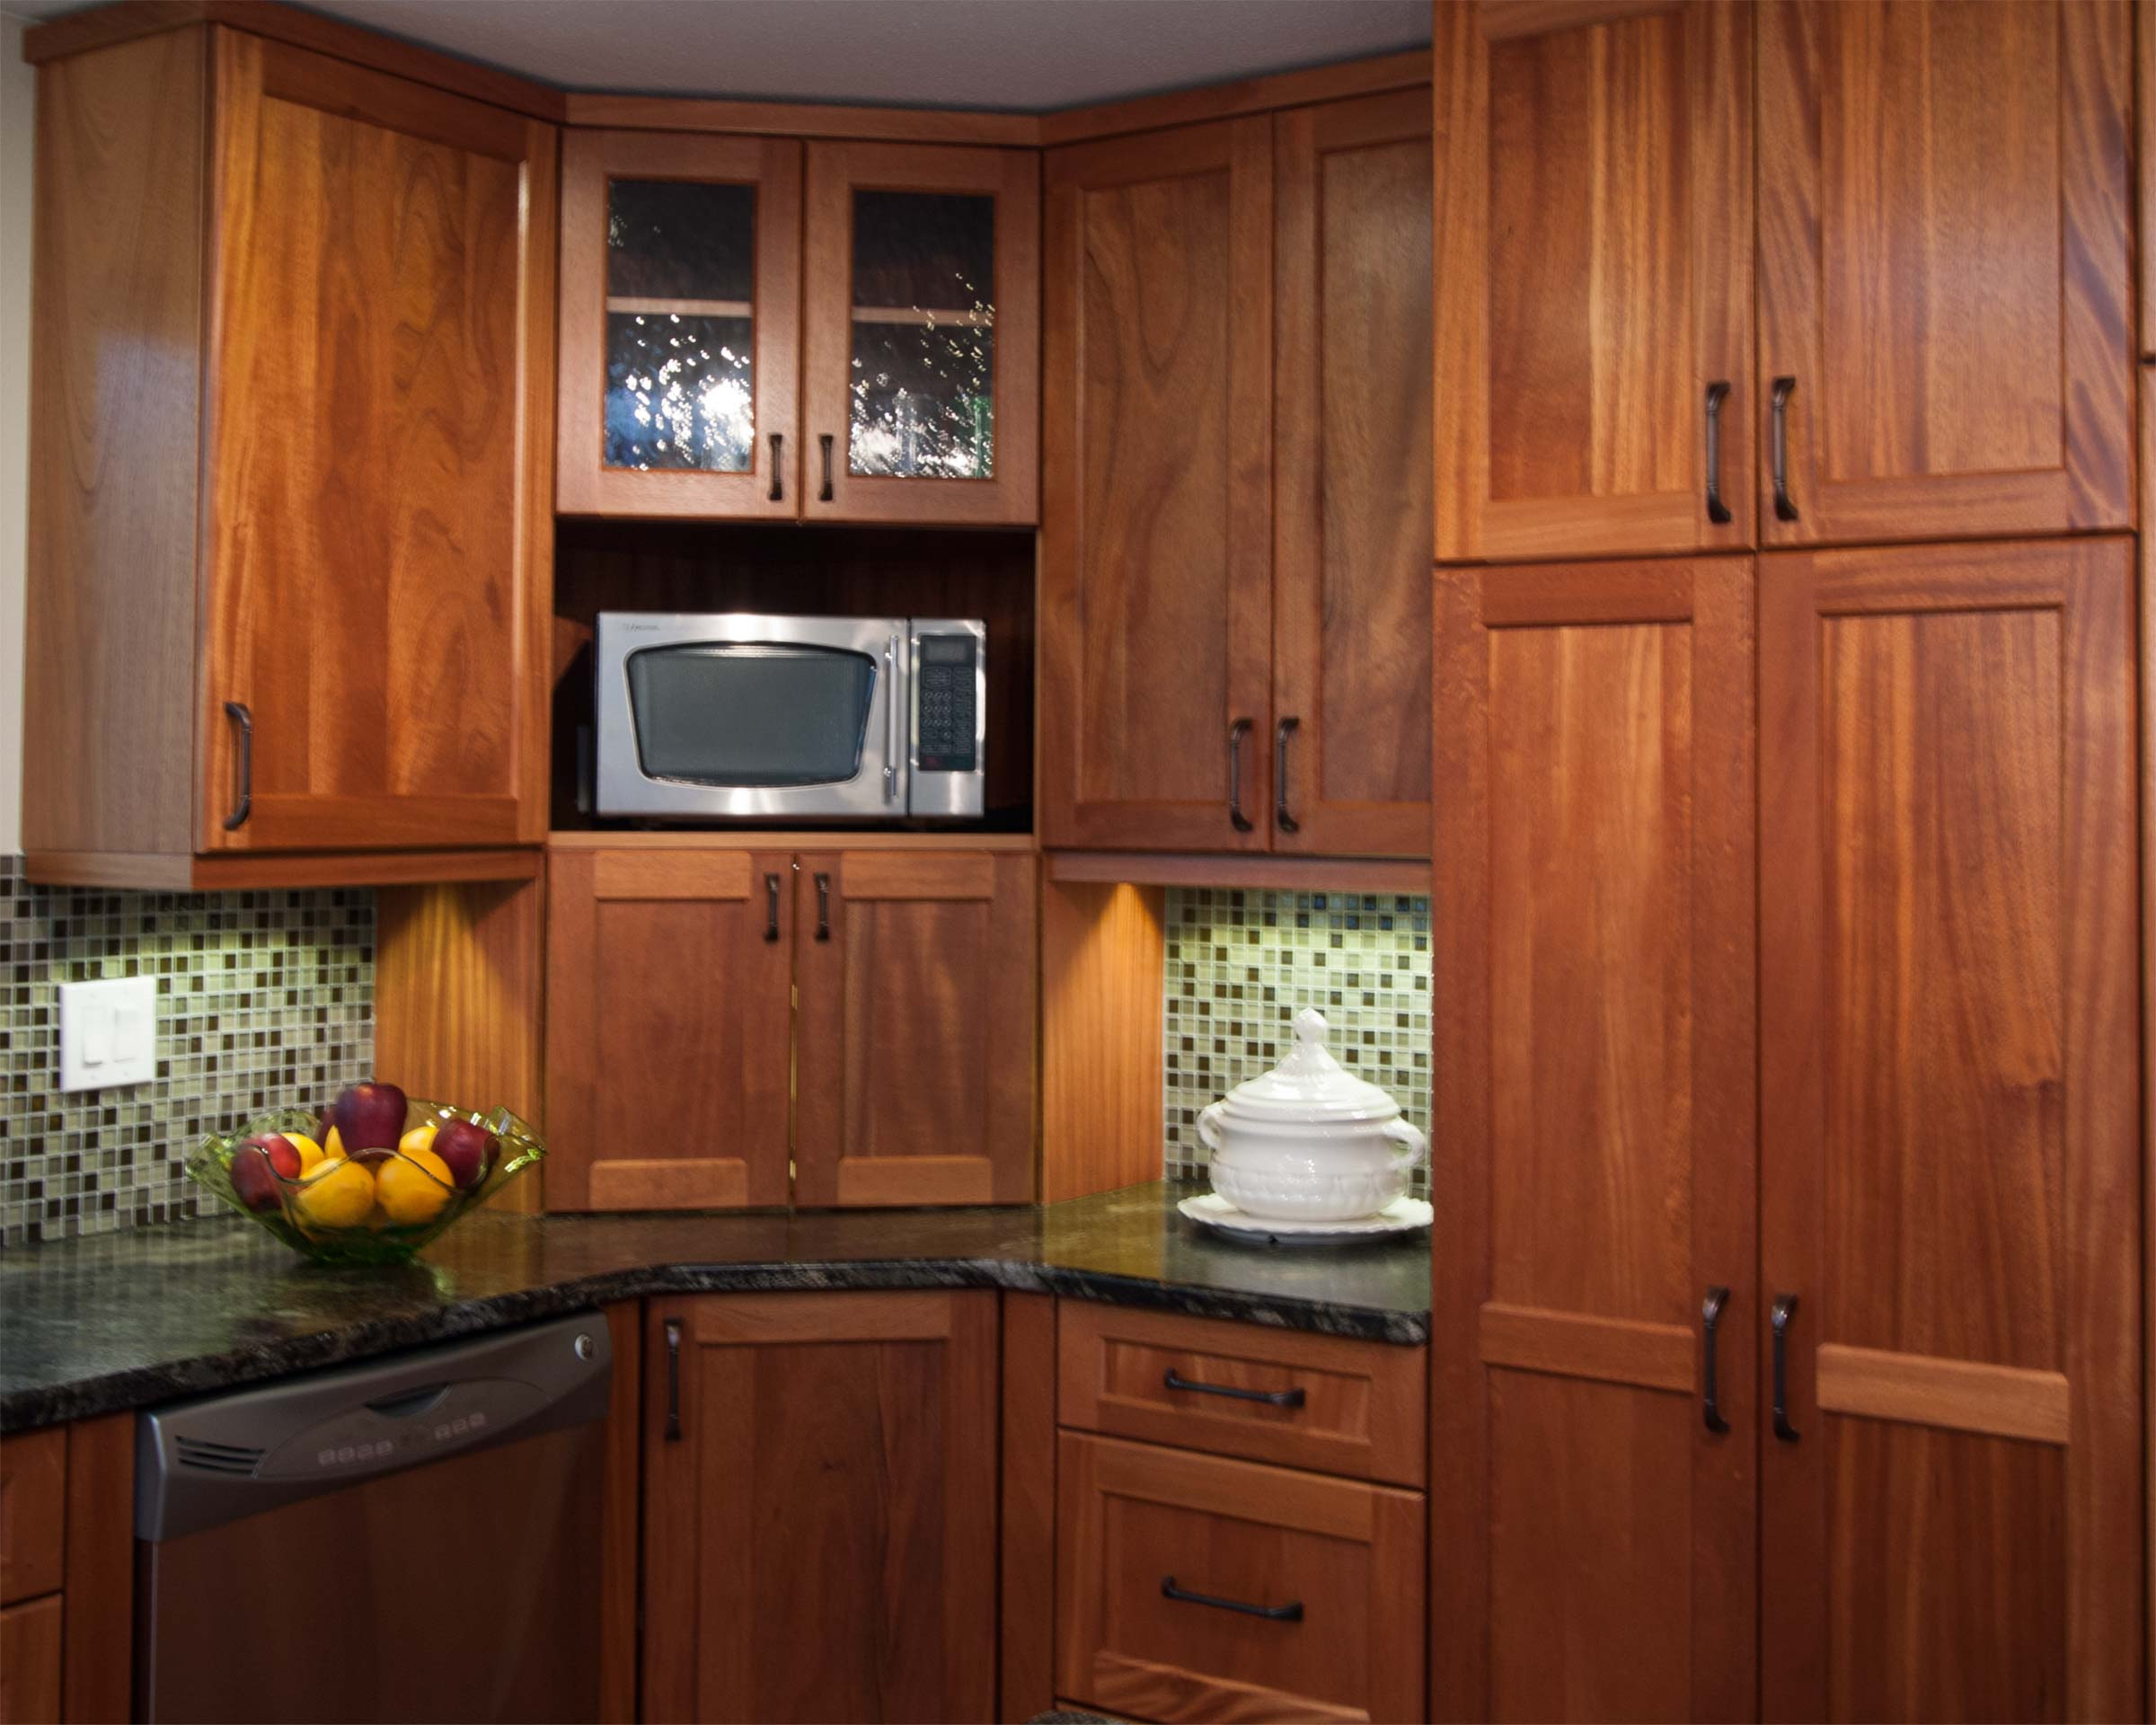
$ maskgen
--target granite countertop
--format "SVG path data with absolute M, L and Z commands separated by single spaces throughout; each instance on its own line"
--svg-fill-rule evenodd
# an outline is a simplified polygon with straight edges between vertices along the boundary
M 1002 1209 L 529 1216 L 483 1211 L 465 1218 L 414 1264 L 384 1269 L 333 1269 L 310 1263 L 241 1219 L 221 1216 L 0 1252 L 0 1432 L 139 1406 L 651 1294 L 711 1291 L 982 1287 L 1036 1291 L 1410 1345 L 1428 1340 L 1428 1235 L 1337 1249 L 1262 1249 L 1205 1235 L 1176 1214 L 1173 1202 L 1193 1188 L 1158 1183 L 1045 1207 Z

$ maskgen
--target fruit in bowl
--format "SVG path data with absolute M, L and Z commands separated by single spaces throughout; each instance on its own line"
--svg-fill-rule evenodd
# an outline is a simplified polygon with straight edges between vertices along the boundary
M 208 1137 L 187 1167 L 190 1176 L 228 1205 L 306 1256 L 331 1263 L 379 1263 L 408 1260 L 471 1208 L 543 1155 L 543 1147 L 525 1123 L 503 1108 L 486 1114 L 410 1098 L 395 1084 L 371 1081 L 349 1086 L 321 1110 L 283 1110 L 251 1120 L 232 1135 Z

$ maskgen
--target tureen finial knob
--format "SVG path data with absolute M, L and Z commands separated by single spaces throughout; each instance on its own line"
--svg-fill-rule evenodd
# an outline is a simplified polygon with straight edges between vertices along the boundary
M 1292 1027 L 1298 1042 L 1306 1045 L 1323 1046 L 1329 1029 L 1328 1022 L 1321 1013 L 1314 1008 L 1305 1008 L 1296 1013 L 1292 1022 Z

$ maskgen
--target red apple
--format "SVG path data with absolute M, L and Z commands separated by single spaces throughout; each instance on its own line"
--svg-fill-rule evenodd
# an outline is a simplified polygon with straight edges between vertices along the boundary
M 496 1149 L 494 1137 L 480 1126 L 465 1119 L 452 1119 L 440 1125 L 430 1147 L 449 1171 L 455 1184 L 462 1190 L 476 1186 L 485 1176 Z
M 394 1150 L 405 1128 L 408 1109 L 406 1094 L 394 1084 L 369 1082 L 346 1087 L 333 1104 L 334 1121 L 348 1155 L 361 1160 L 375 1160 Z
M 302 1165 L 298 1151 L 287 1139 L 278 1134 L 259 1134 L 248 1138 L 234 1154 L 229 1171 L 234 1192 L 251 1208 L 261 1212 L 278 1209 L 282 1205 L 277 1175 L 287 1181 L 298 1179 Z

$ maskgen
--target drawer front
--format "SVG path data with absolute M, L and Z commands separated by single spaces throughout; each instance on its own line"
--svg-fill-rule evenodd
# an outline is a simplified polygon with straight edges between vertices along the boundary
M 1422 1494 L 1066 1430 L 1059 1436 L 1057 1694 L 1136 1721 L 1414 1720 L 1423 1712 L 1425 1507 Z
M 1065 1426 L 1313 1470 L 1418 1487 L 1426 1481 L 1426 1349 L 1264 1329 L 1242 1323 L 1067 1302 L 1060 1309 L 1059 1422 Z
M 66 1428 L 56 1426 L 0 1440 L 0 1606 L 59 1589 L 62 1585 Z

